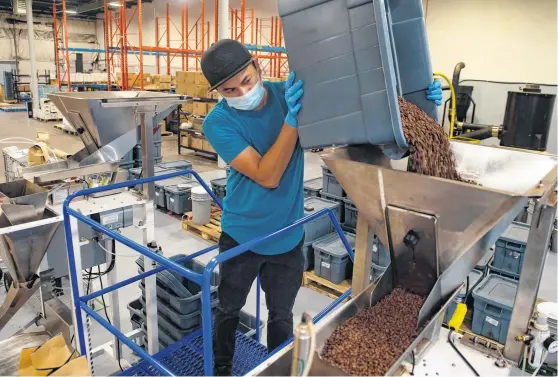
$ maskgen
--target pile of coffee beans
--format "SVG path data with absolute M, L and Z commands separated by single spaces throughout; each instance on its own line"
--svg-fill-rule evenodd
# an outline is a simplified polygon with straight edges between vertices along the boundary
M 415 105 L 399 97 L 399 105 L 400 113 L 404 134 L 409 145 L 411 153 L 409 160 L 409 171 L 431 176 L 455 180 L 463 181 L 459 175 L 455 167 L 455 160 L 448 138 L 443 129 L 436 121 L 428 116 L 425 112 Z
M 419 333 L 417 325 L 419 312 L 424 300 L 421 296 L 416 295 L 396 287 L 392 292 L 381 300 L 374 306 L 362 310 L 339 326 L 327 340 L 321 354 L 322 358 L 349 374 L 360 376 L 373 376 L 384 375 L 409 346 Z

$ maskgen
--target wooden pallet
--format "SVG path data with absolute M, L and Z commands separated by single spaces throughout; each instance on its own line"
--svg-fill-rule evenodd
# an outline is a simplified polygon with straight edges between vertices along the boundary
M 77 131 L 73 130 L 70 130 L 66 128 L 64 128 L 62 124 L 55 124 L 54 127 L 55 128 L 60 130 L 66 133 L 73 135 L 78 135 Z
M 346 280 L 338 284 L 335 284 L 328 280 L 318 276 L 312 271 L 306 271 L 303 275 L 303 286 L 310 289 L 334 299 L 338 298 L 342 294 L 351 287 L 351 280 Z
M 213 205 L 210 221 L 208 224 L 202 225 L 195 224 L 192 219 L 192 212 L 188 212 L 183 216 L 182 225 L 183 229 L 192 233 L 200 236 L 204 239 L 210 241 L 218 242 L 222 232 L 221 227 L 221 217 L 222 211 L 217 207 Z

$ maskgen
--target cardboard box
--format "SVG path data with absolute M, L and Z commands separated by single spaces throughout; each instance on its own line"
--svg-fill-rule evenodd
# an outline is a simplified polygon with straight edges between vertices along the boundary
M 215 153 L 215 151 L 209 142 L 205 139 L 203 139 L 203 150 L 206 151 L 210 152 Z
M 196 74 L 199 72 L 193 72 L 187 71 L 189 72 L 181 71 L 177 71 L 176 74 L 176 80 L 177 86 L 180 81 L 180 83 L 189 84 L 196 84 Z
M 208 107 L 206 102 L 194 102 L 193 105 L 193 114 L 203 116 L 207 115 Z
M 153 77 L 153 81 L 155 84 L 164 83 L 171 83 L 172 79 L 172 76 L 170 75 L 154 75 Z
M 191 147 L 190 142 L 190 136 L 188 135 L 183 135 L 181 141 L 182 146 L 189 147 Z
M 202 131 L 203 123 L 203 119 L 195 118 L 191 119 L 190 121 L 192 125 L 192 128 L 193 130 Z
M 193 102 L 189 101 L 187 103 L 182 105 L 182 112 L 191 113 L 193 112 Z
M 202 72 L 196 72 L 196 74 L 195 78 L 196 82 L 194 82 L 198 85 L 201 85 L 209 87 L 209 84 Z
M 192 135 L 190 135 L 190 147 L 200 150 L 203 150 L 205 138 L 199 137 Z
M 209 87 L 205 85 L 196 85 L 195 87 L 195 91 L 193 95 L 193 96 L 203 98 L 207 98 L 208 94 L 208 91 Z

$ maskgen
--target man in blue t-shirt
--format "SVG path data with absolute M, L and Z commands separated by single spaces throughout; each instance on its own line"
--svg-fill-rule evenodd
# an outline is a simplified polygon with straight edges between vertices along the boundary
M 212 89 L 216 89 L 223 98 L 206 117 L 203 126 L 205 136 L 219 155 L 231 166 L 221 222 L 222 232 L 219 242 L 219 252 L 224 252 L 240 244 L 272 233 L 302 218 L 304 214 L 303 205 L 304 198 L 303 187 L 304 159 L 303 151 L 298 142 L 297 115 L 301 107 L 299 101 L 303 94 L 302 81 L 296 81 L 292 72 L 287 82 L 263 82 L 258 64 L 244 46 L 236 41 L 225 39 L 214 44 L 202 55 L 201 68 Z M 235 343 L 235 332 L 239 322 L 239 313 L 245 303 L 253 282 L 259 273 L 269 313 L 268 318 L 267 345 L 271 352 L 293 334 L 293 305 L 302 281 L 304 258 L 302 253 L 303 227 L 298 227 L 220 265 L 219 303 L 215 311 L 214 339 L 215 375 L 231 375 Z

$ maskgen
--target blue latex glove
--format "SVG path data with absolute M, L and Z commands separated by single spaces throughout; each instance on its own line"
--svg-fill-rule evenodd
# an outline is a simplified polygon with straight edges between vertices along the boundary
M 303 82 L 304 81 L 300 80 L 295 83 L 295 73 L 291 72 L 285 85 L 285 98 L 288 108 L 288 112 L 284 122 L 297 129 L 298 125 L 298 121 L 297 117 L 302 105 L 299 102 L 299 101 L 303 94 Z
M 442 105 L 443 96 L 441 86 L 441 84 L 439 80 L 434 80 L 429 86 L 426 91 L 426 95 L 427 99 L 433 101 L 438 106 Z

